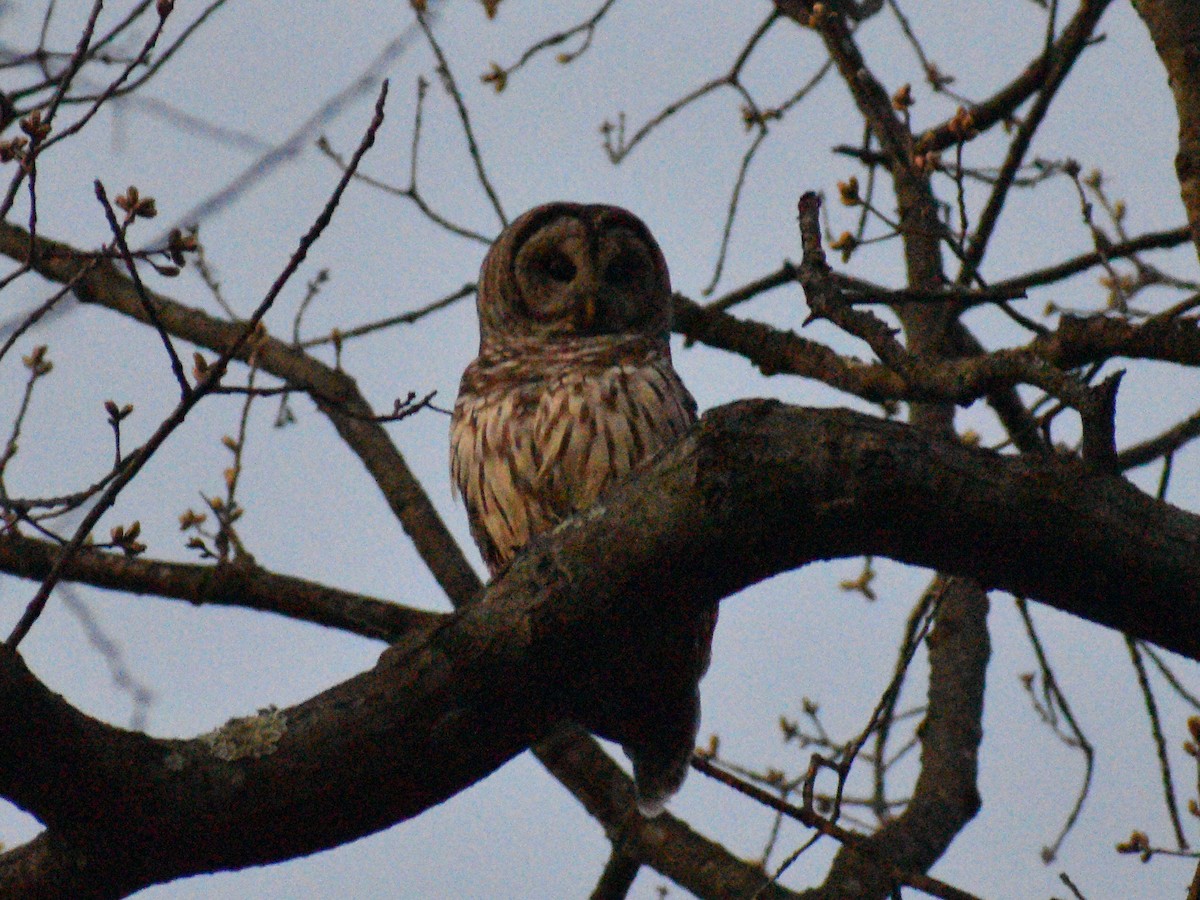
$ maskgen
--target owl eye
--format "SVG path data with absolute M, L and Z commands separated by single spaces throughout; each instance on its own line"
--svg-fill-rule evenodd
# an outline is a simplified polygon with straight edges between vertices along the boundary
M 616 257 L 607 264 L 604 271 L 604 280 L 613 286 L 624 287 L 633 284 L 641 273 L 641 260 L 631 254 L 623 254 Z
M 549 254 L 542 259 L 540 267 L 544 273 L 556 282 L 569 283 L 574 279 L 576 272 L 576 266 L 566 255 L 560 252 Z

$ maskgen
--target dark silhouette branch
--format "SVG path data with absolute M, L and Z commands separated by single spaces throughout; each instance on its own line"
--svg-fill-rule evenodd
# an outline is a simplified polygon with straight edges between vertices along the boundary
M 75 876 L 73 897 L 110 896 L 183 874 L 263 863 L 333 846 L 412 816 L 477 781 L 568 717 L 586 723 L 619 700 L 622 686 L 653 684 L 655 626 L 780 571 L 820 559 L 870 553 L 977 578 L 983 586 L 1017 592 L 1199 659 L 1200 634 L 1178 626 L 1200 615 L 1200 518 L 1148 497 L 1123 481 L 1053 457 L 1004 457 L 903 425 L 844 411 L 808 411 L 769 401 L 748 401 L 717 409 L 659 463 L 588 512 L 531 546 L 477 603 L 389 648 L 376 668 L 298 706 L 264 715 L 264 755 L 225 760 L 220 740 L 163 741 L 105 726 L 79 713 L 39 684 L 12 652 L 0 658 L 0 792 L 47 823 L 46 835 L 0 859 L 0 893 L 37 896 L 46 879 Z M 626 845 L 635 856 L 654 823 Z M 647 607 L 642 597 L 673 600 Z
M 980 217 L 979 224 L 970 237 L 957 281 L 961 285 L 970 285 L 977 275 L 989 242 L 1005 205 L 1009 191 L 1036 133 L 1058 90 L 1065 81 L 1073 65 L 1086 48 L 1094 30 L 1111 0 L 1084 0 L 1066 30 L 1069 40 L 1048 45 L 1041 61 L 1044 73 L 1033 104 L 1025 114 L 1009 145 L 1006 157 Z
M 281 615 L 392 643 L 415 629 L 427 628 L 445 619 L 446 613 L 428 612 L 265 570 L 243 558 L 214 566 L 125 556 L 121 553 L 86 550 L 72 557 L 63 570 L 63 580 L 116 591 L 182 600 L 197 605 L 237 606 Z M 40 581 L 47 575 L 62 547 L 49 541 L 12 534 L 0 537 L 0 572 Z
M 992 285 L 992 291 L 1010 291 L 1014 293 L 1064 280 L 1075 275 L 1101 265 L 1107 260 L 1130 257 L 1146 250 L 1170 249 L 1187 242 L 1190 236 L 1187 226 L 1164 231 L 1147 233 L 1123 242 L 1111 245 L 1103 254 L 1097 251 L 1092 251 L 1046 268 L 1015 276 Z
M 350 376 L 269 335 L 255 345 L 256 366 L 311 396 L 373 479 L 429 569 L 454 605 L 461 606 L 476 597 L 483 586 L 404 459 Z M 610 830 L 617 827 L 632 807 L 632 783 L 588 735 L 575 729 L 557 740 L 560 746 L 552 756 L 540 745 L 533 750 L 546 767 Z M 721 896 L 721 891 L 709 892 L 704 888 L 718 864 L 744 885 L 757 884 L 758 871 L 678 822 L 670 840 L 663 839 L 662 818 L 651 829 L 640 819 L 629 829 L 640 859 L 701 896 Z M 73 248 L 38 237 L 37 272 L 52 281 L 75 282 L 80 300 L 97 304 L 138 321 L 147 322 L 133 284 L 109 261 L 79 255 Z M 162 295 L 149 293 L 169 334 L 217 352 L 225 352 L 241 333 L 241 325 L 219 319 Z M 28 254 L 29 236 L 26 230 L 0 222 L 0 253 L 21 258 Z M 610 805 L 588 806 L 597 784 L 622 785 L 629 802 L 617 812 Z M 300 611 L 316 616 L 329 616 L 337 604 L 318 611 L 289 602 L 289 614 Z M 248 351 L 237 358 L 248 360 Z

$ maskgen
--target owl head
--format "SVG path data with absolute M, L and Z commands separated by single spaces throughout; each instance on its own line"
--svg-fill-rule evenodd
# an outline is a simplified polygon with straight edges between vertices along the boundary
M 477 300 L 482 344 L 514 337 L 555 338 L 589 337 L 605 335 L 667 337 L 671 320 L 671 286 L 664 256 L 646 225 L 631 213 L 618 207 L 557 202 L 535 207 L 511 223 L 493 244 L 482 265 Z

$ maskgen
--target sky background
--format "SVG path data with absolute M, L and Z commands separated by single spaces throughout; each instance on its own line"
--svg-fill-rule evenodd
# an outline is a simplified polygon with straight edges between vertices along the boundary
M 347 156 L 358 143 L 381 77 L 392 79 L 386 122 L 361 171 L 402 187 L 407 184 L 417 77 L 429 78 L 418 179 L 423 194 L 445 217 L 490 237 L 501 227 L 474 175 L 458 121 L 406 2 L 232 2 L 215 14 L 144 90 L 107 108 L 85 131 L 42 161 L 38 180 L 40 233 L 90 248 L 109 236 L 90 184 L 99 177 L 114 196 L 130 183 L 157 200 L 159 218 L 138 225 L 132 243 L 144 243 L 203 208 L 200 236 L 229 303 L 244 315 L 256 305 L 329 195 L 339 171 L 312 146 L 320 133 Z M 643 218 L 660 240 L 677 290 L 698 301 L 713 272 L 730 191 L 748 141 L 736 92 L 719 90 L 661 126 L 617 167 L 603 154 L 599 126 L 624 112 L 630 132 L 668 103 L 726 70 L 771 5 L 618 0 L 589 50 L 568 67 L 546 52 L 514 75 L 501 95 L 478 79 L 493 61 L 510 65 L 533 41 L 587 17 L 598 3 L 504 1 L 494 22 L 474 2 L 435 3 L 436 30 L 470 111 L 488 173 L 509 216 L 554 198 L 624 204 Z M 1066 819 L 1083 775 L 1083 761 L 1039 722 L 1018 677 L 1036 666 L 1011 599 L 996 593 L 980 784 L 984 808 L 932 873 L 984 898 L 1067 896 L 1057 876 L 1065 870 L 1088 897 L 1183 897 L 1194 866 L 1161 857 L 1147 866 L 1112 850 L 1136 826 L 1169 843 L 1150 734 L 1122 637 L 1039 606 L 1032 607 L 1063 688 L 1098 754 L 1094 784 L 1079 826 L 1049 867 L 1038 856 Z M 270 704 L 289 706 L 375 663 L 381 644 L 264 614 L 117 595 L 79 586 L 57 595 L 21 649 L 36 674 L 85 712 L 127 726 L 135 710 L 85 623 L 115 643 L 128 674 L 152 693 L 145 728 L 156 736 L 192 736 Z M 602 830 L 528 754 L 428 813 L 346 847 L 274 866 L 183 880 L 140 893 L 154 900 L 193 898 L 575 897 L 588 895 L 609 853 Z M 808 757 L 780 741 L 778 717 L 799 718 L 803 697 L 819 702 L 824 726 L 840 740 L 858 733 L 887 683 L 904 622 L 930 573 L 880 562 L 874 603 L 837 587 L 862 564 L 844 559 L 782 576 L 725 601 L 703 698 L 702 740 L 719 733 L 724 754 L 747 765 L 802 771 Z M 243 474 L 241 538 L 264 567 L 424 608 L 449 608 L 365 472 L 306 400 L 293 399 L 296 424 L 274 429 L 275 400 L 254 405 Z M 15 495 L 61 494 L 92 482 L 112 460 L 103 401 L 134 402 L 125 445 L 146 438 L 178 395 L 156 334 L 110 313 L 74 304 L 17 348 L 48 343 L 56 371 L 40 383 L 8 484 Z M 1130 234 L 1175 227 L 1185 221 L 1173 172 L 1177 125 L 1164 73 L 1131 6 L 1116 2 L 1051 112 L 1032 154 L 1101 167 L 1113 196 L 1126 199 Z M 267 322 L 274 336 L 288 337 L 307 280 L 326 267 L 331 277 L 304 317 L 303 335 L 316 336 L 417 308 L 474 280 L 485 246 L 441 231 L 404 199 L 356 184 Z M 860 141 L 862 126 L 843 84 L 832 74 L 781 122 L 776 122 L 747 178 L 719 293 L 799 258 L 794 203 L 805 189 L 832 195 L 856 166 L 829 148 Z M 139 518 L 150 557 L 192 560 L 176 517 L 220 488 L 229 457 L 219 438 L 236 429 L 240 400 L 206 400 L 127 491 L 100 529 Z M 981 99 L 1014 76 L 1042 46 L 1045 12 L 1028 0 L 905 3 L 926 50 L 966 97 Z M 478 335 L 468 300 L 425 320 L 347 343 L 341 361 L 379 411 L 412 390 L 450 406 Z M 983 274 L 994 281 L 1092 249 L 1071 182 L 1057 179 L 1035 193 L 1014 192 Z M 703 409 L 752 395 L 808 405 L 869 407 L 802 378 L 764 378 L 738 357 L 676 343 L 676 365 Z M 1123 447 L 1192 412 L 1197 376 L 1169 366 L 1138 364 L 1122 386 L 1117 439 Z M 670 809 L 747 859 L 762 852 L 771 816 L 693 773 Z M 746 66 L 745 82 L 763 107 L 779 104 L 818 70 L 824 55 L 814 34 L 781 23 Z M 465 515 L 448 490 L 446 416 L 429 411 L 388 428 L 454 533 L 469 547 Z M 883 14 L 863 26 L 859 37 L 871 67 L 889 89 L 913 81 L 916 123 L 935 123 L 953 113 L 954 102 L 931 95 L 893 17 Z M 1020 308 L 1098 308 L 1104 295 L 1093 274 L 1032 293 Z M 737 312 L 797 330 L 808 313 L 796 285 L 756 299 Z M 40 3 L 0 6 L 0 49 L 30 49 L 42 20 Z M 857 253 L 849 272 L 898 287 L 903 267 L 894 241 Z M 1181 753 L 1186 710 L 1164 698 L 1163 716 L 1180 784 L 1194 784 L 1196 766 Z M 71 49 L 91 3 L 60 0 L 50 28 L 52 49 Z M 216 312 L 210 293 L 190 270 L 173 281 L 147 274 L 151 286 L 182 302 Z M 821 879 L 836 846 L 825 840 L 791 867 L 783 883 L 800 888 Z M 1007 320 L 984 308 L 966 318 L 988 347 L 1025 340 Z M 31 583 L 0 577 L 0 625 L 10 629 L 35 589 Z M 0 420 L 14 414 L 25 373 L 16 355 L 0 364 Z M 13 847 L 37 833 L 36 821 L 0 802 L 0 842 Z M 1194 450 L 1178 455 L 1172 500 L 1197 510 Z M 5 315 L 33 307 L 49 290 L 28 277 L 8 291 Z M 967 164 L 994 165 L 1003 146 L 1000 133 L 967 145 Z M 847 352 L 865 354 L 857 342 L 817 323 L 803 332 Z M 1152 258 L 1182 277 L 1197 277 L 1194 252 Z M 630 897 L 653 898 L 666 879 L 644 868 Z M 997 435 L 985 411 L 960 411 L 959 426 Z M 804 842 L 805 830 L 785 825 L 773 863 Z M 833 233 L 853 228 L 858 211 L 827 205 Z M 363 84 L 314 127 L 304 124 L 366 73 Z M 168 38 L 198 13 L 199 3 L 178 0 Z M 292 139 L 297 152 L 264 174 L 263 156 Z M 924 690 L 921 653 L 905 698 L 914 705 Z M 213 206 L 210 201 L 250 174 L 252 187 Z M 220 136 L 178 123 L 181 113 L 227 131 Z M 1200 689 L 1195 664 L 1177 660 L 1184 681 Z M 111 3 L 101 21 L 114 22 L 131 4 Z M 17 86 L 17 73 L 0 70 L 0 90 Z M 1132 477 L 1153 490 L 1156 469 Z

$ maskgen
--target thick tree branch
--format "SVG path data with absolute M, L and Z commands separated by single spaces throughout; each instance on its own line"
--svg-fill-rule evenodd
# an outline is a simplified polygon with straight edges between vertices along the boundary
M 922 384 L 911 384 L 889 367 L 844 357 L 822 344 L 763 323 L 741 319 L 675 295 L 676 331 L 691 339 L 744 356 L 766 374 L 785 373 L 811 377 L 870 401 L 929 399 L 964 403 L 1013 383 L 1036 383 L 1042 363 L 1065 369 L 1116 356 L 1200 364 L 1200 324 L 1190 318 L 1152 319 L 1140 324 L 1109 316 L 1062 316 L 1058 330 L 1034 339 L 1028 346 L 934 363 L 921 360 Z M 480 584 L 385 430 L 369 420 L 371 411 L 351 377 L 278 340 L 268 337 L 259 347 L 259 368 L 311 394 L 370 472 L 448 595 L 458 604 L 477 594 Z M 107 260 L 97 265 L 72 248 L 38 236 L 34 262 L 40 275 L 63 284 L 79 277 L 79 296 L 140 321 L 146 321 L 133 284 Z M 170 335 L 219 352 L 232 344 L 243 328 L 158 294 L 150 294 Z M 25 228 L 0 222 L 0 254 L 26 262 L 31 239 Z
M 461 606 L 477 596 L 482 585 L 385 429 L 371 418 L 371 409 L 348 374 L 328 367 L 302 351 L 269 336 L 256 346 L 258 368 L 308 392 L 370 474 L 453 605 Z M 630 827 L 636 839 L 640 858 L 701 896 L 722 896 L 719 889 L 709 893 L 706 886 L 714 877 L 717 858 L 723 871 L 743 872 L 747 864 L 678 823 L 674 842 L 658 841 L 663 819 L 652 825 L 639 819 Z M 133 284 L 108 261 L 97 263 L 70 247 L 38 237 L 35 242 L 37 271 L 49 280 L 67 283 L 75 278 L 80 299 L 145 322 Z M 533 753 L 585 805 L 596 784 L 623 782 L 631 798 L 632 782 L 609 760 L 607 770 L 594 761 L 608 758 L 588 735 L 577 730 L 559 740 L 571 745 L 576 766 L 560 766 L 561 753 L 552 759 L 537 745 Z M 225 348 L 239 327 L 161 295 L 151 294 L 165 329 L 174 336 L 219 352 Z M 30 238 L 26 230 L 0 221 L 0 254 L 24 261 L 29 254 Z M 607 831 L 617 827 L 622 818 L 601 818 Z M 701 869 L 691 870 L 680 859 L 705 862 Z M 607 813 L 611 810 L 596 808 L 592 814 Z M 589 760 L 590 769 L 583 768 L 582 760 Z
M 701 604 L 808 561 L 869 553 L 978 578 L 981 584 L 1020 593 L 1200 659 L 1200 632 L 1182 625 L 1200 616 L 1200 518 L 1154 500 L 1120 480 L 1056 458 L 1005 457 L 851 412 L 799 410 L 768 401 L 747 401 L 716 410 L 651 470 L 532 546 L 478 603 L 390 648 L 376 668 L 291 709 L 271 714 L 263 755 L 227 760 L 214 757 L 219 740 L 161 741 L 95 723 L 40 686 L 13 653 L 0 658 L 0 792 L 47 823 L 49 832 L 31 846 L 0 859 L 0 893 L 39 896 L 44 873 L 71 872 L 62 859 L 87 860 L 73 897 L 110 896 L 179 875 L 278 860 L 341 843 L 421 812 L 495 769 L 566 716 L 585 722 L 620 700 L 620 686 L 653 684 L 655 628 Z

